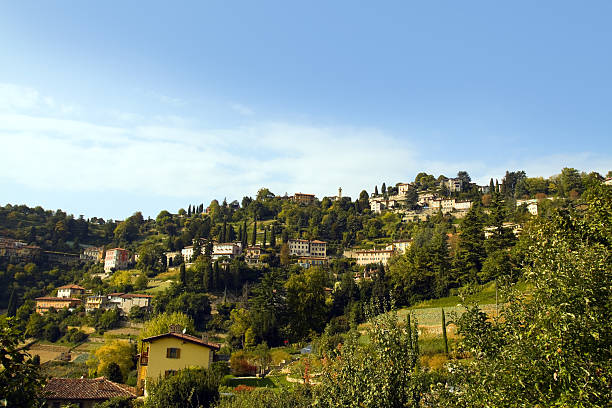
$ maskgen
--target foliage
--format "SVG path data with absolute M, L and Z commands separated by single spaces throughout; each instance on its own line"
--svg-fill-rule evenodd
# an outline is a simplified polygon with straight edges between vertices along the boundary
M 24 335 L 16 326 L 14 319 L 0 316 L 0 396 L 6 400 L 8 406 L 17 407 L 33 407 L 39 405 L 39 400 L 40 391 L 44 383 L 42 376 L 40 374 L 40 367 L 38 362 L 32 358 L 19 344 L 24 340 Z
M 103 370 L 99 372 L 102 376 L 106 377 L 108 380 L 119 383 L 123 383 L 123 375 L 119 366 L 116 362 L 112 361 L 105 366 Z
M 237 392 L 230 396 L 222 397 L 215 408 L 285 408 L 289 407 L 294 408 L 306 408 L 311 406 L 312 399 L 310 389 L 305 386 L 297 386 L 293 388 L 280 390 L 259 389 L 257 388 L 250 391 Z
M 195 331 L 193 320 L 185 314 L 180 312 L 174 312 L 172 313 L 162 313 L 155 316 L 144 324 L 139 334 L 139 343 L 145 338 L 151 337 L 157 335 L 167 333 L 170 331 L 170 325 L 174 324 L 179 325 L 185 328 L 187 333 L 193 334 Z
M 120 368 L 121 379 L 126 378 L 129 372 L 132 368 L 134 364 L 134 357 L 136 353 L 134 345 L 124 341 L 116 340 L 99 348 L 95 352 L 87 362 L 88 367 L 90 367 L 90 372 L 99 374 L 100 375 L 108 374 L 110 370 L 114 370 L 114 368 L 108 368 L 112 365 L 116 365 Z
M 106 401 L 95 404 L 92 408 L 131 408 L 135 405 L 132 404 L 132 399 L 125 397 L 115 397 Z
M 289 278 L 286 284 L 287 298 L 287 306 L 290 317 L 290 331 L 289 335 L 294 339 L 302 339 L 312 330 L 319 332 L 323 330 L 327 319 L 328 309 L 325 292 L 328 282 L 327 274 L 323 269 L 316 267 L 312 267 L 301 273 L 292 274 Z
M 149 384 L 148 389 L 149 395 L 145 401 L 145 408 L 167 408 L 172 407 L 201 408 L 210 407 L 218 398 L 218 380 L 216 376 L 207 370 L 199 369 L 184 369 L 171 376 Z
M 371 325 L 367 333 L 370 339 L 370 345 L 360 345 L 358 341 L 359 334 L 354 331 L 350 332 L 345 343 L 336 352 L 329 355 L 324 363 L 322 375 L 316 379 L 321 383 L 314 388 L 314 407 L 358 406 L 363 407 L 417 407 L 423 391 L 419 381 L 418 366 L 418 342 L 416 325 L 406 327 L 399 324 L 397 314 L 393 312 L 380 315 L 372 319 Z
M 463 347 L 475 356 L 472 364 L 455 366 L 455 380 L 458 392 L 447 394 L 449 406 L 581 406 L 607 406 L 612 398 L 612 386 L 609 374 L 612 370 L 612 322 L 609 317 L 612 306 L 611 281 L 612 283 L 610 219 L 612 215 L 612 189 L 599 185 L 586 195 L 588 204 L 568 212 L 559 211 L 549 220 L 539 219 L 526 233 L 532 236 L 532 244 L 526 262 L 525 276 L 534 286 L 533 292 L 528 296 L 510 292 L 510 300 L 498 319 L 492 322 L 476 308 L 470 308 L 459 321 L 460 333 L 464 336 Z

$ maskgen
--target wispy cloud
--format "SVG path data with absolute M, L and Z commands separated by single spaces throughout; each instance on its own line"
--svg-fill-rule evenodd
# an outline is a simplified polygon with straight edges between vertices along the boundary
M 171 105 L 175 107 L 179 107 L 187 105 L 187 102 L 181 98 L 173 97 L 158 92 L 152 91 L 147 92 L 147 94 L 151 97 L 164 104 Z
M 255 114 L 254 110 L 253 110 L 247 106 L 239 103 L 233 103 L 229 105 L 233 110 L 244 116 L 251 116 Z
M 491 165 L 481 160 L 467 160 L 439 161 L 427 160 L 415 146 L 376 128 L 307 125 L 277 121 L 261 121 L 242 127 L 209 129 L 197 125 L 193 119 L 180 117 L 148 118 L 135 114 L 126 114 L 126 122 L 113 126 L 39 113 L 40 105 L 49 106 L 49 102 L 35 90 L 3 87 L 0 92 L 9 99 L 0 98 L 0 141 L 4 154 L 0 164 L 0 177 L 31 189 L 76 192 L 104 191 L 117 196 L 118 204 L 122 193 L 137 193 L 162 197 L 239 198 L 243 195 L 253 195 L 263 185 L 277 193 L 310 192 L 321 196 L 334 194 L 341 185 L 345 194 L 356 196 L 363 188 L 371 191 L 376 184 L 409 181 L 420 171 L 451 176 L 459 170 L 468 170 L 475 180 L 485 184 L 490 177 L 502 177 L 506 169 L 524 169 L 531 175 L 552 175 L 566 165 L 582 169 L 604 169 L 610 162 L 609 156 L 586 153 L 540 158 L 536 163 L 528 159 Z

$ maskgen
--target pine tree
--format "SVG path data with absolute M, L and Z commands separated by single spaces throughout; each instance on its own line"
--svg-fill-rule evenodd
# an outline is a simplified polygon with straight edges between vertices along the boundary
M 478 273 L 482 268 L 482 264 L 486 256 L 484 243 L 485 239 L 481 208 L 477 203 L 468 212 L 462 221 L 460 229 L 458 249 L 457 250 L 454 268 L 454 284 L 459 286 L 471 282 L 476 282 Z
M 256 218 L 255 218 L 253 226 L 253 231 L 251 239 L 251 245 L 254 246 L 256 245 L 257 231 L 257 222 Z

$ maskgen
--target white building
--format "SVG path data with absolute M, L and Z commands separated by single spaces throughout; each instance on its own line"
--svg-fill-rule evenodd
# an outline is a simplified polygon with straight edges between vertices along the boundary
M 538 215 L 538 200 L 536 199 L 518 199 L 520 200 L 516 200 L 516 206 L 518 207 L 522 205 L 526 205 L 526 207 L 529 213 L 533 215 Z
M 386 250 L 393 250 L 398 253 L 403 254 L 409 249 L 412 243 L 412 240 L 396 240 L 391 244 L 387 245 Z
M 455 205 L 454 206 L 455 210 L 464 211 L 466 211 L 470 209 L 472 205 L 472 201 L 466 200 L 464 201 L 455 201 Z
M 355 257 L 357 265 L 366 266 L 364 265 L 379 263 L 386 265 L 388 261 L 396 252 L 392 249 L 383 249 L 379 250 L 355 250 Z
M 110 273 L 113 269 L 116 270 L 127 269 L 130 259 L 130 253 L 128 250 L 120 248 L 114 248 L 106 251 L 104 266 L 105 273 Z
M 401 195 L 406 195 L 409 190 L 414 187 L 411 184 L 407 183 L 400 183 L 397 185 L 398 189 L 398 194 Z
M 462 180 L 458 178 L 448 178 L 450 179 L 445 179 L 441 180 L 440 184 L 441 188 L 442 186 L 446 186 L 451 193 L 456 192 L 460 192 L 462 189 Z
M 326 257 L 326 247 L 327 243 L 323 241 L 315 240 L 312 241 L 299 239 L 293 239 L 288 241 L 289 253 L 291 255 L 295 255 L 305 257 Z
M 212 260 L 216 260 L 220 258 L 225 257 L 232 259 L 238 256 L 242 253 L 242 247 L 241 243 L 214 243 L 213 246 Z
M 185 262 L 191 262 L 193 257 L 194 251 L 194 247 L 192 246 L 187 246 L 181 250 L 181 254 Z
M 85 293 L 86 288 L 74 284 L 64 285 L 65 286 L 58 287 L 57 298 L 72 298 L 76 297 L 81 296 Z

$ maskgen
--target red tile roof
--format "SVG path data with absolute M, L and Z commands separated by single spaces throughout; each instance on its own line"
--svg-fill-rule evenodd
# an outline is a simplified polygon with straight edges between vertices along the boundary
M 74 289 L 85 290 L 85 288 L 75 284 L 70 284 L 66 285 L 58 287 L 58 289 Z
M 215 343 L 210 343 L 200 338 L 190 335 L 181 333 L 171 332 L 163 334 L 142 339 L 143 342 L 150 342 L 161 338 L 168 337 L 173 337 L 196 344 L 198 344 L 218 351 L 220 349 L 220 345 Z
M 52 297 L 39 297 L 34 300 L 38 300 L 59 301 L 72 302 L 76 301 L 77 302 L 81 302 L 81 300 L 80 299 L 72 298 Z
M 121 397 L 136 398 L 137 394 L 135 389 L 126 385 L 116 383 L 108 380 L 103 377 L 92 379 L 56 378 L 50 378 L 43 390 L 44 397 L 48 400 L 105 400 L 116 397 Z
M 155 297 L 153 295 L 139 294 L 123 294 L 119 296 L 123 298 L 151 298 Z

